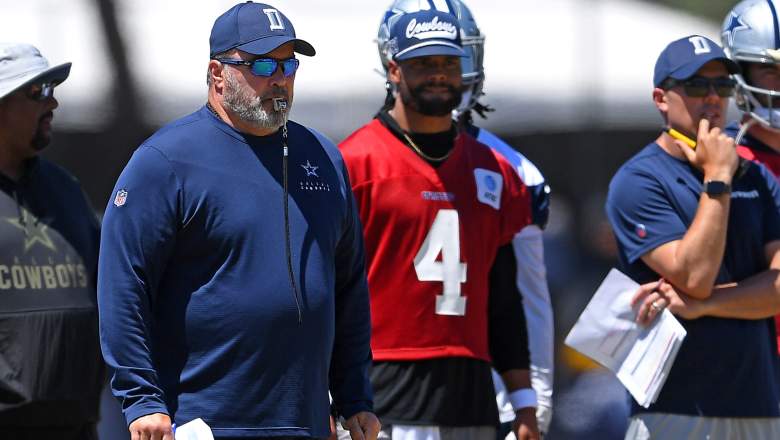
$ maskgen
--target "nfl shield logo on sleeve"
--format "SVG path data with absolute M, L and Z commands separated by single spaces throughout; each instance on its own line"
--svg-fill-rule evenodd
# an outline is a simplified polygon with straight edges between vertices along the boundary
M 128 193 L 125 189 L 120 189 L 117 193 L 115 197 L 114 202 L 115 206 L 119 207 L 123 206 L 126 202 L 127 197 Z

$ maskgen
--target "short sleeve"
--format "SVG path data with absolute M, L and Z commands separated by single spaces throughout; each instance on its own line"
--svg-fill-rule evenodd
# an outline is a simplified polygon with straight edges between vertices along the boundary
M 619 249 L 628 263 L 632 264 L 645 254 L 666 243 L 683 238 L 688 227 L 672 205 L 660 181 L 649 173 L 632 167 L 623 167 L 617 173 L 610 184 L 606 205 L 606 211 L 617 241 Z

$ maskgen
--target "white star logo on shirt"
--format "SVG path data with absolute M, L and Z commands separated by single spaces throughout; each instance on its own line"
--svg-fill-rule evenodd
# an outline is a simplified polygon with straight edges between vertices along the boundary
M 310 164 L 309 160 L 307 160 L 306 164 L 301 164 L 301 166 L 306 172 L 306 176 L 312 176 L 319 177 L 316 171 L 319 167 L 314 165 Z

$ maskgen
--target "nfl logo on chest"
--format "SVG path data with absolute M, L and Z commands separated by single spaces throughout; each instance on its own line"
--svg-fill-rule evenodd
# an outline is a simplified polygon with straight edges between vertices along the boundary
M 122 207 L 126 202 L 128 193 L 125 189 L 120 189 L 117 193 L 114 200 L 114 205 L 118 207 Z

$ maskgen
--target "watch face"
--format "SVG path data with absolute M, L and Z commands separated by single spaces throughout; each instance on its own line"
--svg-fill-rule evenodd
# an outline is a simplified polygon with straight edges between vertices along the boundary
M 730 185 L 722 181 L 707 181 L 704 186 L 704 190 L 707 194 L 712 195 L 719 195 L 730 192 Z

